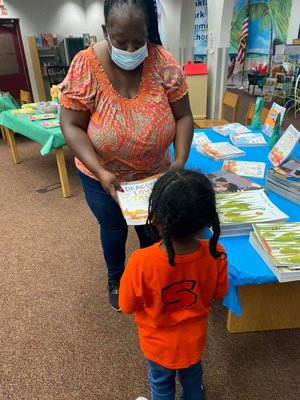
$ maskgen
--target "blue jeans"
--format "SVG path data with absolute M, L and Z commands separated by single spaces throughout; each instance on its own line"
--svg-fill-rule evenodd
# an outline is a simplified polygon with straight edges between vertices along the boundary
M 147 360 L 149 368 L 148 376 L 150 385 L 151 395 L 151 400 L 175 400 L 175 384 L 176 374 L 178 371 L 178 375 L 181 385 L 182 385 L 181 400 L 203 400 L 202 373 L 202 367 L 200 361 L 187 368 L 175 370 L 166 368 L 150 360 Z
M 123 273 L 125 265 L 125 248 L 128 231 L 128 227 L 119 206 L 103 188 L 100 182 L 84 174 L 78 170 L 78 174 L 81 180 L 82 185 L 88 205 L 100 225 L 100 235 L 104 256 L 108 271 L 108 278 L 120 279 Z M 135 227 L 139 240 L 141 248 L 148 247 L 154 243 L 152 239 L 147 235 L 144 225 Z

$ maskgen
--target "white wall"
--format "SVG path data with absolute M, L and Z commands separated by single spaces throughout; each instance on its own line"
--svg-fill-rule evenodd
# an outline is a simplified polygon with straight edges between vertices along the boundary
M 166 31 L 164 33 L 164 44 L 177 59 L 180 60 L 180 53 L 179 49 L 180 45 L 181 27 L 181 20 L 182 4 L 189 0 L 161 0 L 161 3 L 165 16 Z
M 13 18 L 18 18 L 20 21 L 20 25 L 30 78 L 34 98 L 37 99 L 37 93 L 30 55 L 27 41 L 27 37 L 33 35 L 37 32 L 50 32 L 54 34 L 74 35 L 82 35 L 82 33 L 87 32 L 86 27 L 86 17 L 84 5 L 84 0 L 65 1 L 59 0 L 43 0 L 39 1 L 35 0 L 6 0 L 5 5 L 8 11 L 8 17 Z
M 290 17 L 288 33 L 287 38 L 287 42 L 288 44 L 292 43 L 292 40 L 297 38 L 298 37 L 298 33 L 300 21 L 300 0 L 293 0 L 292 5 L 291 13 Z
M 95 35 L 97 36 L 97 40 L 99 40 L 103 39 L 103 34 L 101 25 L 104 24 L 104 0 L 99 1 L 95 0 L 84 0 L 86 16 L 86 32 L 90 33 L 91 35 Z

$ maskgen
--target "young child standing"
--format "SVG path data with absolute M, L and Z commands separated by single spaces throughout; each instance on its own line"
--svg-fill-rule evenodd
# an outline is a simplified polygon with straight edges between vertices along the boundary
M 147 225 L 149 231 L 155 239 L 161 239 L 161 241 L 147 248 L 135 251 L 130 257 L 121 281 L 119 302 L 122 312 L 128 314 L 134 313 L 137 326 L 141 348 L 148 362 L 151 400 L 175 400 L 175 380 L 177 371 L 182 387 L 181 400 L 203 400 L 201 354 L 205 345 L 208 315 L 210 311 L 212 298 L 222 298 L 226 294 L 228 286 L 226 253 L 223 247 L 219 244 L 220 226 L 216 208 L 214 191 L 207 177 L 197 171 L 183 170 L 170 170 L 158 179 L 153 189 L 149 202 L 149 214 Z M 212 227 L 213 234 L 210 240 L 197 239 L 205 227 Z

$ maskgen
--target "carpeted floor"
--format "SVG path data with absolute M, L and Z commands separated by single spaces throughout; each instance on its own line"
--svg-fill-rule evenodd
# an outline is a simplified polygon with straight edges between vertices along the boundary
M 41 158 L 39 152 L 41 146 L 18 135 L 17 141 L 22 163 L 15 166 L 6 143 L 0 140 L 0 237 L 0 400 L 132 400 L 140 395 L 149 396 L 145 362 L 139 348 L 133 319 L 112 311 L 107 300 L 105 267 L 98 242 L 98 227 L 85 203 L 70 152 L 66 149 L 67 165 L 73 197 L 67 199 L 63 198 L 59 189 L 40 194 L 36 190 L 58 182 L 54 153 Z M 207 347 L 203 357 L 204 379 L 207 400 L 295 400 L 299 398 L 299 388 L 300 330 L 290 330 L 237 334 L 228 334 L 226 328 L 226 310 L 219 302 L 215 302 L 209 324 Z M 130 232 L 128 243 L 128 252 L 138 246 L 134 233 Z

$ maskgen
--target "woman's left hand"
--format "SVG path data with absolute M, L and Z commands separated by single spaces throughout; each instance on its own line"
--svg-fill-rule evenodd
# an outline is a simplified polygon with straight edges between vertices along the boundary
M 176 170 L 183 169 L 185 165 L 185 162 L 184 161 L 176 160 L 175 161 L 171 163 L 170 168 L 171 169 Z

